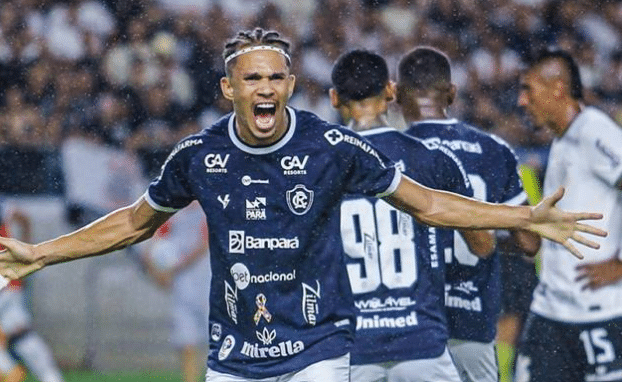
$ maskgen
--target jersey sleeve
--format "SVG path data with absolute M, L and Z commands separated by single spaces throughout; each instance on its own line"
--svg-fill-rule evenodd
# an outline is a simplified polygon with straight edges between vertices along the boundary
M 185 207 L 195 199 L 187 180 L 189 163 L 188 154 L 191 149 L 182 150 L 184 142 L 181 142 L 171 153 L 163 165 L 160 174 L 156 179 L 152 181 L 147 190 L 145 197 L 150 206 L 156 210 L 164 212 L 175 212 Z
M 367 196 L 383 197 L 392 193 L 396 190 L 401 178 L 401 172 L 393 162 L 386 156 L 379 151 L 366 139 L 353 132 L 339 130 L 343 135 L 343 141 L 339 143 L 340 149 L 343 155 L 347 155 L 347 168 L 345 177 L 346 183 L 346 192 L 353 194 L 361 194 Z
M 609 185 L 613 187 L 621 181 L 622 177 L 622 129 L 612 121 L 605 121 L 605 123 L 600 123 L 589 130 L 590 138 L 584 141 L 587 142 L 585 159 L 590 161 L 590 166 L 595 175 L 602 179 Z

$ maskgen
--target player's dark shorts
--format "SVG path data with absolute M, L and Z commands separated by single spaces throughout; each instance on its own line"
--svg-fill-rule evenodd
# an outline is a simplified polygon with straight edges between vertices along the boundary
M 519 255 L 511 254 L 501 254 L 500 258 L 501 266 L 502 294 L 502 313 L 507 314 L 518 315 L 522 321 L 528 313 L 532 299 L 532 295 L 538 281 L 536 274 L 534 263 L 526 259 Z
M 602 322 L 577 324 L 571 323 L 565 323 L 551 320 L 530 312 L 520 341 L 518 357 L 516 363 L 516 381 L 527 382 L 622 382 L 622 317 Z

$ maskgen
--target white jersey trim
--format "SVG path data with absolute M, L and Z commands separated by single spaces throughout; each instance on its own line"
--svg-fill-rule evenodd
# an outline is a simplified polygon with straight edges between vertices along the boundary
M 178 211 L 182 209 L 179 209 L 169 207 L 165 207 L 158 204 L 152 199 L 147 191 L 144 195 L 145 199 L 147 202 L 154 210 L 162 212 L 173 213 Z
M 412 125 L 426 124 L 428 123 L 443 124 L 448 125 L 455 124 L 459 123 L 458 119 L 454 118 L 449 118 L 451 119 L 433 119 L 423 120 L 412 123 Z
M 257 147 L 249 146 L 240 140 L 237 135 L 235 129 L 235 119 L 236 115 L 234 112 L 229 119 L 228 124 L 228 130 L 229 136 L 232 142 L 236 147 L 245 152 L 256 155 L 268 154 L 276 151 L 281 148 L 289 142 L 293 136 L 296 129 L 296 116 L 294 110 L 289 107 L 286 107 L 286 111 L 290 117 L 288 129 L 284 136 L 277 142 L 273 145 L 264 147 Z
M 397 189 L 401 181 L 402 177 L 402 173 L 397 167 L 393 167 L 395 171 L 393 180 L 392 181 L 388 188 L 383 192 L 376 195 L 377 198 L 381 198 L 389 195 L 395 192 Z

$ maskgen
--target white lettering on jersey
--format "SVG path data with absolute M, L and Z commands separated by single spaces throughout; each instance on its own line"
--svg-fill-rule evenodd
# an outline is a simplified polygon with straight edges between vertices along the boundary
M 165 161 L 162 167 L 164 168 L 169 161 L 179 152 L 184 149 L 192 146 L 199 145 L 203 143 L 202 139 L 189 139 L 191 140 L 187 140 L 180 143 L 174 148 Z
M 302 308 L 303 316 L 306 322 L 311 325 L 315 327 L 317 320 L 317 316 L 319 312 L 319 301 L 317 301 L 321 298 L 320 289 L 320 284 L 318 280 L 316 280 L 317 288 L 314 288 L 309 285 L 305 283 L 301 283 L 303 288 L 302 303 Z
M 238 298 L 237 293 L 237 287 L 233 288 L 227 281 L 224 281 L 225 285 L 225 299 L 227 310 L 229 316 L 236 325 L 238 323 L 237 316 L 237 302 Z
M 373 318 L 366 318 L 361 316 L 357 316 L 356 330 L 369 329 L 394 328 L 401 328 L 410 327 L 418 325 L 418 321 L 417 317 L 416 312 L 411 312 L 408 316 L 392 317 L 384 317 L 382 318 L 378 315 L 374 315 Z
M 409 297 L 405 296 L 396 298 L 392 297 L 388 297 L 383 301 L 376 297 L 371 299 L 365 300 L 359 300 L 355 301 L 356 308 L 362 312 L 370 313 L 373 312 L 389 311 L 404 310 L 407 308 L 416 304 L 416 302 Z
M 225 168 L 231 154 L 227 154 L 223 157 L 219 154 L 210 153 L 206 155 L 204 159 L 204 163 L 206 167 L 206 172 L 211 173 L 227 173 L 227 169 Z
M 250 358 L 280 358 L 294 355 L 302 352 L 305 348 L 304 342 L 300 341 L 293 342 L 289 340 L 285 342 L 280 342 L 274 346 L 266 347 L 261 347 L 257 344 L 251 344 L 245 341 L 240 352 L 242 354 Z
M 309 156 L 305 155 L 302 160 L 298 156 L 294 155 L 295 156 L 285 156 L 281 159 L 280 164 L 284 171 L 283 172 L 284 175 L 304 175 L 308 172 L 305 169 Z
M 244 254 L 246 249 L 267 249 L 271 250 L 280 249 L 299 249 L 299 240 L 297 236 L 293 238 L 258 238 L 251 236 L 245 234 L 245 231 L 233 230 L 229 230 L 229 253 L 235 253 Z

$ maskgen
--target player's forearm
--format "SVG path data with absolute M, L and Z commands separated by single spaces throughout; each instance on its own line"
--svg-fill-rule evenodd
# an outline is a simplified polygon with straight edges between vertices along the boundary
M 493 204 L 479 201 L 448 192 L 433 190 L 404 177 L 395 193 L 387 197 L 388 201 L 398 208 L 405 210 L 424 224 L 461 229 L 520 229 L 527 228 L 531 214 L 530 208 L 526 206 L 514 206 Z
M 52 240 L 44 242 L 34 246 L 34 256 L 43 266 L 93 256 L 109 253 L 123 248 L 151 237 L 155 231 L 163 221 L 158 224 L 154 222 L 153 215 L 149 216 L 151 210 L 141 207 L 140 202 L 130 206 L 119 209 L 99 219 L 80 229 Z

